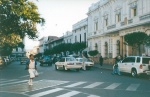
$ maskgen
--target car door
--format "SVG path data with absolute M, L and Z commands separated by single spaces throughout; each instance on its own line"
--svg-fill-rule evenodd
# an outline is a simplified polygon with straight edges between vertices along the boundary
M 125 72 L 125 67 L 129 59 L 128 57 L 126 58 L 122 61 L 118 63 L 119 69 L 121 72 Z
M 130 73 L 131 73 L 132 66 L 133 67 L 135 67 L 136 63 L 135 65 L 135 61 L 136 57 L 129 57 L 128 61 L 125 65 L 125 72 Z

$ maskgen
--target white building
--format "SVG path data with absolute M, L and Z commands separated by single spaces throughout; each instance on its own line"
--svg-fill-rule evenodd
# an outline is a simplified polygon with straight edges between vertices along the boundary
M 132 50 L 130 46 L 123 44 L 125 43 L 124 39 L 124 35 L 126 35 L 126 34 L 139 31 L 144 32 L 146 31 L 147 34 L 150 34 L 150 24 L 150 10 L 149 3 L 150 5 L 150 0 L 100 0 L 100 1 L 92 5 L 89 9 L 88 14 L 87 12 L 88 18 L 88 33 L 87 37 L 88 43 L 88 48 L 91 50 L 98 50 L 100 54 L 104 57 L 113 58 L 117 56 L 119 54 L 123 56 L 126 54 L 128 57 L 128 55 L 132 55 Z M 141 49 L 142 53 L 145 53 L 150 55 L 150 49 L 142 47 Z M 136 55 L 139 53 L 135 52 L 134 51 L 134 55 Z
M 82 20 L 73 25 L 72 29 L 73 27 L 72 34 L 73 32 L 72 43 L 81 42 L 79 43 L 84 42 L 88 41 L 87 40 L 87 32 L 88 26 L 88 22 L 87 18 L 86 18 Z
M 63 37 L 64 37 L 64 42 L 67 43 L 73 43 L 73 33 L 68 31 L 67 31 Z
M 39 53 L 45 53 L 43 52 L 47 49 L 46 44 L 48 40 L 48 37 L 41 37 L 43 38 L 39 39 Z

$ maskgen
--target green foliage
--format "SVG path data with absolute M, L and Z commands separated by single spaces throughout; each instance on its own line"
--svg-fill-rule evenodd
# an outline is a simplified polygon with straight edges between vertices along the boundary
M 23 50 L 24 46 L 23 42 L 19 42 L 21 43 L 18 43 L 18 47 L 21 47 Z
M 132 32 L 134 33 L 130 33 L 126 35 L 125 34 L 125 38 L 124 36 L 126 43 L 127 41 L 128 45 L 133 46 L 137 46 L 144 43 L 144 40 L 147 36 L 147 34 L 143 32 Z
M 11 54 L 13 48 L 10 46 L 8 45 L 10 44 L 6 44 L 2 47 L 0 47 L 0 55 L 5 56 L 7 56 Z
M 84 42 L 80 43 L 78 42 L 73 44 L 72 43 L 71 49 L 70 47 L 71 51 L 77 52 L 86 48 L 86 43 Z
M 129 46 L 132 46 L 132 54 L 134 49 L 139 49 L 139 55 L 140 53 L 140 45 L 145 43 L 144 42 L 144 41 L 147 36 L 147 34 L 143 32 L 132 32 L 134 33 L 130 33 L 126 35 L 125 34 L 124 40 L 125 38 L 125 42 L 127 42 Z
M 98 51 L 96 50 L 91 50 L 93 51 L 89 51 L 88 53 L 90 56 L 94 56 L 98 54 Z
M 4 47 L 5 45 L 6 44 L 10 46 L 15 46 L 20 42 L 21 42 L 23 38 L 27 35 L 31 39 L 37 38 L 37 27 L 36 29 L 37 24 L 44 24 L 44 19 L 40 17 L 40 14 L 38 13 L 38 9 L 36 5 L 32 2 L 28 0 L 0 0 L 0 33 L 0 43 L 1 47 Z
M 149 35 L 145 38 L 144 42 L 146 46 L 150 46 L 150 35 Z
M 86 49 L 86 43 L 82 42 L 84 43 L 73 43 L 75 44 L 67 43 L 63 43 L 54 47 L 51 49 L 45 51 L 44 54 L 47 55 L 56 54 L 60 54 L 61 52 L 72 51 L 78 52 L 79 51 L 84 49 L 85 47 Z

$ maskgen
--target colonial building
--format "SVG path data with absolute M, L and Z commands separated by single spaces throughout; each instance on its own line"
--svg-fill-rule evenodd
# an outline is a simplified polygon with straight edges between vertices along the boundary
M 89 50 L 98 50 L 100 54 L 104 57 L 111 58 L 113 58 L 120 54 L 120 55 L 124 56 L 125 55 L 132 55 L 132 50 L 130 46 L 125 42 L 124 37 L 126 34 L 139 31 L 144 32 L 148 34 L 150 34 L 150 10 L 149 3 L 150 5 L 150 0 L 100 0 L 100 1 L 92 5 L 89 9 L 88 14 L 87 12 L 88 18 L 88 35 L 87 33 L 88 46 Z M 136 50 L 133 55 L 140 55 L 143 53 L 150 56 L 150 49 L 145 47 L 146 46 L 141 46 L 141 54 L 138 54 L 138 52 Z
M 39 53 L 45 53 L 43 52 L 47 49 L 46 44 L 48 40 L 48 37 L 41 37 L 43 38 L 39 39 Z
M 72 40 L 73 38 L 72 43 L 78 42 L 82 43 L 80 42 L 86 42 L 87 40 L 87 32 L 88 26 L 88 22 L 87 18 L 84 19 L 74 24 L 72 28 L 73 30 L 72 31 L 73 35 Z
M 64 42 L 67 43 L 73 43 L 73 33 L 68 31 L 67 31 L 63 37 L 64 37 Z

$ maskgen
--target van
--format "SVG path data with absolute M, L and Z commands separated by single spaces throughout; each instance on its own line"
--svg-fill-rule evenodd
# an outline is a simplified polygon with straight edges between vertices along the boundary
M 120 72 L 130 73 L 134 78 L 136 76 L 142 74 L 150 75 L 150 57 L 146 56 L 129 56 L 127 57 L 118 63 L 119 68 Z

